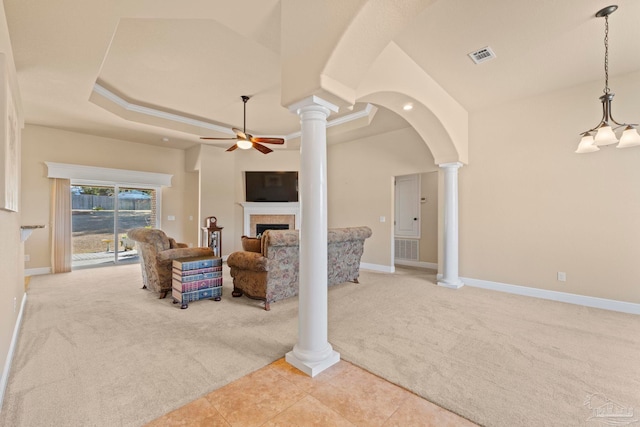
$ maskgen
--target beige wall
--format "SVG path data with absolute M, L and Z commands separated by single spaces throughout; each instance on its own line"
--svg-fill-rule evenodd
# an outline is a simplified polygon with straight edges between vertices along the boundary
M 4 370 L 7 359 L 21 304 L 25 295 L 24 284 L 24 275 L 23 244 L 20 237 L 20 226 L 27 224 L 22 217 L 23 206 L 19 203 L 19 212 L 13 212 L 0 210 L 0 261 L 0 377 L 8 372 Z M 12 93 L 20 116 L 20 100 L 17 96 L 14 64 L 4 10 L 4 8 L 0 8 L 0 52 L 6 56 L 6 74 Z M 0 162 L 4 165 L 4 150 L 0 150 Z M 20 164 L 18 164 L 18 179 L 20 174 Z M 0 389 L 0 397 L 4 390 Z M 3 80 L 2 85 L 7 84 Z M 18 181 L 19 189 L 21 184 Z M 4 384 L 0 383 L 0 387 Z
M 4 372 L 5 363 L 7 359 L 11 341 L 22 301 L 25 294 L 24 279 L 23 244 L 20 239 L 20 227 L 22 223 L 20 214 L 6 211 L 0 210 L 0 238 L 2 242 L 0 246 L 0 270 L 2 274 L 2 280 L 0 280 L 0 373 Z
M 393 180 L 395 176 L 432 171 L 437 169 L 430 152 L 426 145 L 412 128 L 408 128 L 341 144 L 330 145 L 328 151 L 328 195 L 329 227 L 341 227 L 365 225 L 372 228 L 373 234 L 365 243 L 365 251 L 361 261 L 391 268 L 393 264 L 392 244 L 393 234 L 394 203 Z M 380 222 L 381 215 L 387 219 L 384 223 Z
M 268 155 L 265 155 L 255 150 L 249 150 L 238 153 L 234 158 L 235 162 L 235 170 L 234 175 L 236 184 L 235 203 L 235 234 L 234 236 L 235 250 L 241 250 L 241 245 L 240 238 L 243 233 L 243 211 L 239 203 L 245 201 L 244 176 L 244 171 L 299 171 L 300 167 L 300 156 L 299 151 L 280 151 L 276 150 Z
M 329 145 L 327 162 L 328 172 L 328 193 L 329 227 L 339 227 L 367 225 L 373 229 L 375 235 L 367 242 L 363 262 L 380 265 L 391 268 L 393 264 L 391 240 L 393 235 L 393 176 L 437 170 L 431 155 L 425 144 L 413 130 L 411 128 L 341 144 Z M 254 150 L 225 153 L 223 149 L 210 146 L 202 146 L 199 161 L 191 159 L 190 163 L 201 168 L 201 218 L 214 215 L 218 220 L 218 225 L 223 227 L 223 254 L 226 255 L 241 248 L 240 238 L 243 230 L 243 212 L 240 203 L 244 201 L 243 171 L 299 170 L 299 151 L 277 151 L 266 156 Z M 427 243 L 430 248 L 424 251 L 427 257 L 424 261 L 437 262 L 437 232 L 435 242 Z M 437 194 L 437 173 L 433 173 L 426 186 L 432 194 Z M 428 205 L 432 215 L 437 215 L 437 201 L 434 196 Z M 386 223 L 379 223 L 379 216 L 386 216 Z
M 190 189 L 185 193 L 186 186 L 197 184 L 197 177 L 192 173 L 187 174 L 184 169 L 185 151 L 181 150 L 163 148 L 65 131 L 44 127 L 30 125 L 25 127 L 22 138 L 23 222 L 30 224 L 46 224 L 49 228 L 45 231 L 35 231 L 32 236 L 25 244 L 25 253 L 30 255 L 30 261 L 25 263 L 27 269 L 49 268 L 50 264 L 50 180 L 47 176 L 45 161 L 130 170 L 172 174 L 172 187 L 162 188 L 161 225 L 167 234 L 183 242 L 197 242 L 198 228 L 195 219 L 197 215 L 197 199 L 192 200 L 187 197 L 194 194 Z M 167 221 L 169 215 L 176 216 L 176 221 Z M 189 221 L 189 215 L 194 216 L 194 221 Z
M 239 204 L 245 201 L 244 192 L 244 171 L 299 171 L 299 152 L 293 151 L 276 150 L 267 156 L 255 150 L 237 150 L 232 153 L 227 153 L 224 148 L 220 148 L 204 144 L 199 150 L 199 154 L 191 153 L 189 157 L 189 164 L 195 168 L 199 168 L 201 198 L 200 203 L 200 225 L 205 226 L 205 219 L 210 216 L 216 216 L 218 226 L 223 227 L 222 234 L 222 254 L 226 255 L 241 249 L 241 238 L 243 231 L 243 207 Z
M 421 197 L 424 201 L 421 200 L 421 236 L 419 246 L 419 261 L 438 264 L 438 211 L 439 207 L 438 202 L 438 171 L 420 174 L 421 180 Z
M 640 252 L 640 245 L 630 236 L 639 236 L 640 201 L 639 149 L 618 150 L 612 147 L 590 155 L 574 155 L 579 131 L 598 122 L 598 86 L 593 84 L 471 113 L 471 163 L 460 168 L 460 276 L 615 299 L 639 303 L 640 297 L 634 278 L 640 277 L 639 264 L 632 258 Z M 185 152 L 31 126 L 26 127 L 23 138 L 24 223 L 49 223 L 48 190 L 44 160 L 174 174 L 173 187 L 163 191 L 163 228 L 181 240 L 196 244 L 205 216 L 214 215 L 223 228 L 223 255 L 239 249 L 242 230 L 243 170 L 299 170 L 298 151 L 277 151 L 267 156 L 254 151 L 227 153 L 222 149 L 203 145 L 198 163 L 201 171 L 184 172 Z M 393 237 L 393 176 L 437 170 L 427 146 L 411 128 L 328 147 L 328 202 L 330 227 L 369 225 L 375 235 L 367 241 L 363 262 L 392 267 L 391 241 Z M 619 94 L 614 103 L 615 113 L 620 117 L 637 112 L 632 101 L 640 96 L 637 73 L 611 82 Z M 34 232 L 25 249 L 32 257 L 26 268 L 49 266 L 49 232 Z M 437 251 L 424 246 L 428 230 L 423 223 L 420 261 L 437 262 Z M 423 176 L 422 188 L 435 186 L 436 173 Z M 567 282 L 556 281 L 557 271 L 567 272 Z M 437 209 L 437 202 L 429 200 L 422 209 Z M 539 123 L 545 123 L 544 133 L 534 131 Z M 167 215 L 176 215 L 176 222 L 166 221 Z
M 611 145 L 591 154 L 574 155 L 580 132 L 598 124 L 600 112 L 601 83 L 582 86 L 471 113 L 470 164 L 460 169 L 460 276 L 584 295 L 640 303 L 640 148 L 618 149 Z M 617 120 L 637 121 L 640 116 L 640 73 L 610 79 L 610 85 L 616 92 L 612 110 Z M 567 282 L 556 281 L 559 271 L 567 273 Z
M 233 176 L 235 170 L 233 154 L 224 152 L 224 149 L 203 145 L 201 151 L 201 169 L 200 178 L 201 198 L 200 217 L 201 215 L 200 227 L 205 226 L 205 217 L 216 216 L 218 227 L 223 227 L 222 234 L 222 254 L 227 255 L 233 251 L 235 242 L 235 204 L 236 196 Z

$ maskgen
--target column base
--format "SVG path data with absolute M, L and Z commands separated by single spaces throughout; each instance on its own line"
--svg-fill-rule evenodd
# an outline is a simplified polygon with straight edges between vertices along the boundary
M 457 279 L 450 281 L 452 280 L 438 280 L 436 285 L 452 289 L 458 289 L 464 286 L 464 284 L 458 277 Z
M 322 360 L 315 362 L 302 361 L 291 351 L 286 354 L 285 359 L 288 363 L 309 376 L 314 377 L 318 374 L 337 363 L 340 361 L 340 354 L 337 352 L 332 350 L 328 357 Z

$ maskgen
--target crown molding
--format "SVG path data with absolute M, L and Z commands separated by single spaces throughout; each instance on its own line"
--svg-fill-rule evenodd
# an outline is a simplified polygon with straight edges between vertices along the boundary
M 200 130 L 210 130 L 233 136 L 235 134 L 232 129 L 211 123 L 168 112 L 155 108 L 148 107 L 137 104 L 118 95 L 96 82 L 93 87 L 91 101 L 124 119 L 135 122 L 150 124 L 149 120 L 159 121 L 168 128 L 174 129 L 176 124 L 183 126 L 187 126 L 187 130 L 195 134 L 201 134 Z M 378 108 L 368 102 L 363 109 L 337 117 L 331 120 L 327 120 L 327 128 L 338 126 L 367 117 L 373 117 Z M 287 141 L 301 136 L 301 130 L 285 135 L 279 136 Z
M 203 129 L 224 133 L 225 134 L 236 135 L 231 129 L 211 123 L 168 112 L 153 108 L 140 105 L 129 101 L 105 88 L 98 83 L 94 83 L 93 93 L 117 107 L 117 109 L 110 109 L 110 111 L 125 119 L 138 122 L 140 120 L 136 120 L 131 116 L 127 116 L 127 112 L 140 114 L 158 119 Z
M 338 126 L 357 120 L 367 117 L 373 118 L 376 113 L 378 108 L 368 102 L 363 109 L 335 118 L 331 120 L 327 120 L 327 128 Z M 296 132 L 286 135 L 286 140 L 298 138 L 301 136 L 301 131 L 296 131 Z

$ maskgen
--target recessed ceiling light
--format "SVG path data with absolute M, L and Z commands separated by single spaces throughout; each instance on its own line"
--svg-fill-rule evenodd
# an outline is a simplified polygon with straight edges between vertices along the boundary
M 164 142 L 168 142 L 169 140 L 169 138 L 165 137 L 163 137 L 162 140 Z
M 413 108 L 413 103 L 407 103 L 403 106 L 403 110 L 408 111 L 412 110 Z

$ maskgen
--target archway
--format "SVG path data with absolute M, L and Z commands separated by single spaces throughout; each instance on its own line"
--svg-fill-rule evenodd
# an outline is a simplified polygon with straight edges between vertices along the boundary
M 312 376 L 335 363 L 340 359 L 327 340 L 326 280 L 314 279 L 326 267 L 318 264 L 327 257 L 326 246 L 327 191 L 326 174 L 326 118 L 343 104 L 352 104 L 357 101 L 370 102 L 386 107 L 405 118 L 418 133 L 433 154 L 435 162 L 442 168 L 444 191 L 442 246 L 442 280 L 437 284 L 454 288 L 463 286 L 458 277 L 458 257 L 457 170 L 468 158 L 468 116 L 466 110 L 391 40 L 397 32 L 393 25 L 375 33 L 376 42 L 365 51 L 361 49 L 362 30 L 381 22 L 376 12 L 385 11 L 380 2 L 369 1 L 352 11 L 352 20 L 341 19 L 337 30 L 327 32 L 317 39 L 318 51 L 298 52 L 294 41 L 296 37 L 318 38 L 318 34 L 310 27 L 304 33 L 283 31 L 283 38 L 292 38 L 283 51 L 282 102 L 290 111 L 299 115 L 301 120 L 301 169 L 306 171 L 302 212 L 309 212 L 313 227 L 303 218 L 300 235 L 301 251 L 303 242 L 314 242 L 305 244 L 306 257 L 300 259 L 299 324 L 298 344 L 287 355 L 287 361 Z M 398 25 L 410 22 L 413 15 L 407 10 L 399 14 Z M 430 2 L 414 0 L 407 3 L 421 11 Z M 340 65 L 348 62 L 360 64 L 355 73 L 349 65 L 344 69 Z M 348 54 L 351 50 L 363 52 L 358 61 Z M 291 3 L 283 3 L 283 17 L 295 4 Z M 401 107 L 409 101 L 414 107 L 410 114 Z M 338 76 L 335 71 L 347 69 L 346 75 Z M 318 7 L 329 16 L 332 9 Z

